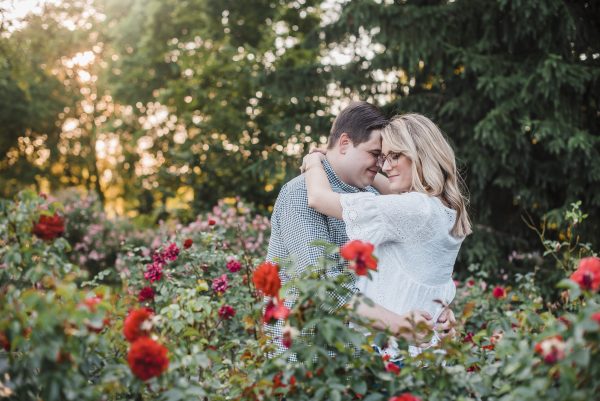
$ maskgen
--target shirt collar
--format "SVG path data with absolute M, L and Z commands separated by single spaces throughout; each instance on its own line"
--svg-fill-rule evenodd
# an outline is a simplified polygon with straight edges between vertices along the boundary
M 327 159 L 323 157 L 322 163 L 325 171 L 327 175 L 329 181 L 332 188 L 339 189 L 345 192 L 361 192 L 368 191 L 368 187 L 364 189 L 358 188 L 348 184 L 342 181 L 335 172 Z

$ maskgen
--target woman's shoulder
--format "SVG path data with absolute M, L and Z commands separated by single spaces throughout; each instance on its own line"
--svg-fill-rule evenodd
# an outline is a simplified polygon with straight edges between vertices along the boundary
M 435 197 L 430 196 L 424 193 L 414 191 L 412 192 L 407 192 L 400 194 L 390 194 L 382 195 L 378 196 L 379 200 L 384 204 L 393 205 L 401 207 L 408 207 L 415 208 L 419 210 L 429 210 L 431 206 L 435 204 Z

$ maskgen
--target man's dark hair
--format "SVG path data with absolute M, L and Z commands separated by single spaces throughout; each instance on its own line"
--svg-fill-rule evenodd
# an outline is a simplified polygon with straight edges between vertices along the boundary
M 358 145 L 369 140 L 370 136 L 372 130 L 382 129 L 390 122 L 377 107 L 369 103 L 362 101 L 353 102 L 341 111 L 334 121 L 330 134 L 328 142 L 328 148 L 331 149 L 335 144 L 343 133 L 347 133 L 349 137 L 352 141 L 354 146 Z

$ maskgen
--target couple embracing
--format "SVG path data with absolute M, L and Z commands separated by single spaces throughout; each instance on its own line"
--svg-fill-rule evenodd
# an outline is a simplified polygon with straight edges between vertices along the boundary
M 309 245 L 317 239 L 341 246 L 350 240 L 360 240 L 372 243 L 379 261 L 377 271 L 373 272 L 370 279 L 359 277 L 353 287 L 358 314 L 373 321 L 372 327 L 397 333 L 423 322 L 435 331 L 428 346 L 435 345 L 439 338 L 453 333 L 454 314 L 446 306 L 453 300 L 456 290 L 452 277 L 453 267 L 462 241 L 471 231 L 453 150 L 436 125 L 420 114 L 406 114 L 387 119 L 377 107 L 365 102 L 355 102 L 342 110 L 333 123 L 326 152 L 313 152 L 304 158 L 301 175 L 284 185 L 276 201 L 271 218 L 272 228 L 267 260 L 275 262 L 290 258 L 296 261 L 296 268 L 301 271 L 310 265 L 315 265 L 322 254 L 322 248 Z M 265 326 L 267 334 L 279 345 L 282 336 L 283 322 Z M 378 351 L 394 358 L 398 356 L 397 344 L 391 339 L 387 348 Z M 413 332 L 414 345 L 422 345 L 424 338 Z M 411 355 L 420 352 L 420 348 L 410 346 Z M 368 303 L 362 301 L 366 296 L 374 302 Z M 283 271 L 280 278 L 285 282 L 287 277 Z

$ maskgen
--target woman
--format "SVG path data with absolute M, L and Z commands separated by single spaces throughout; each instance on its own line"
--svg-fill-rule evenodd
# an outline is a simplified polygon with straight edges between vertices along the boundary
M 321 163 L 322 154 L 313 153 L 305 157 L 303 167 L 305 171 L 309 206 L 324 214 L 344 220 L 348 237 L 371 242 L 377 247 L 375 253 L 379 260 L 377 271 L 372 274 L 370 281 L 362 276 L 357 284 L 362 293 L 377 303 L 400 315 L 416 310 L 426 310 L 436 321 L 443 308 L 453 300 L 456 290 L 452 277 L 453 267 L 462 241 L 472 230 L 466 210 L 466 200 L 459 187 L 460 178 L 457 171 L 454 152 L 436 125 L 430 119 L 418 114 L 405 114 L 393 118 L 388 126 L 382 130 L 382 153 L 379 160 L 380 167 L 387 176 L 378 175 L 374 185 L 382 195 L 378 196 L 371 193 L 338 194 L 332 191 Z M 395 358 L 397 349 L 394 343 L 385 351 Z M 411 354 L 419 353 L 419 349 L 411 347 Z M 432 344 L 437 342 L 435 335 Z

